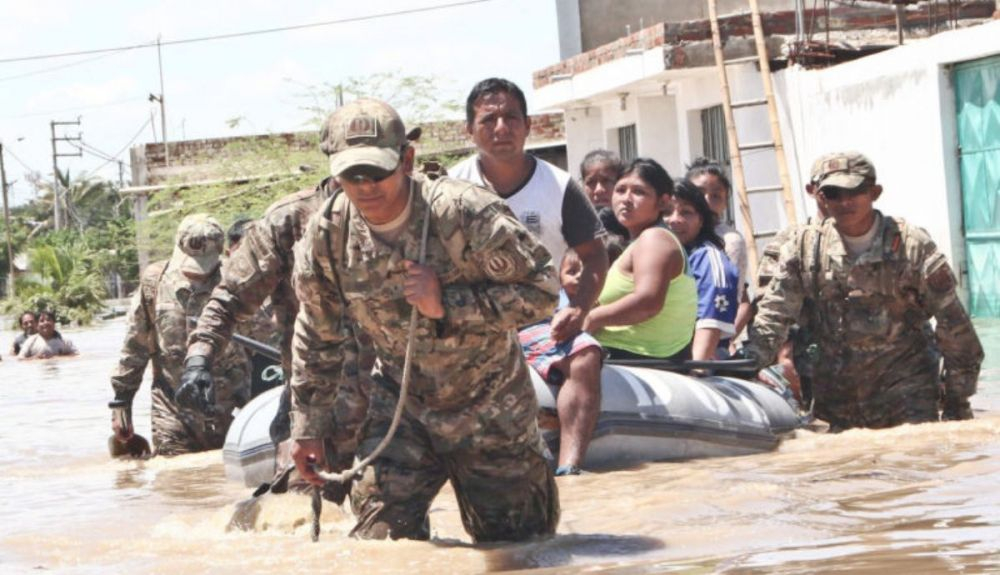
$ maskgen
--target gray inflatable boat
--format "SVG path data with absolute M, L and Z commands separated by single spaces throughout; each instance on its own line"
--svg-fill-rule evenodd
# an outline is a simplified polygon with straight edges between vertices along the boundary
M 586 456 L 585 469 L 603 469 L 626 466 L 642 462 L 753 454 L 775 449 L 783 436 L 801 425 L 799 414 L 793 402 L 770 386 L 735 378 L 715 376 L 701 377 L 646 367 L 607 365 L 602 370 L 601 416 Z M 260 394 L 237 414 L 228 432 L 223 450 L 226 477 L 252 487 L 270 480 L 275 470 L 275 448 L 269 438 L 269 426 L 279 406 L 280 387 Z M 555 412 L 558 387 L 548 384 L 532 370 L 532 378 L 541 409 Z M 558 448 L 558 430 L 545 430 L 542 434 L 553 453 Z

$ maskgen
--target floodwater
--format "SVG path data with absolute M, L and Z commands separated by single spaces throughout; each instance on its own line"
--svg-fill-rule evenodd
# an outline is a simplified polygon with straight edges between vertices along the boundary
M 249 496 L 249 489 L 224 479 L 220 451 L 139 462 L 108 459 L 110 374 L 125 328 L 119 319 L 85 331 L 67 332 L 84 354 L 75 359 L 0 363 L 0 468 L 4 482 L 0 502 L 0 573 L 227 573 L 455 573 L 514 570 L 548 573 L 602 572 L 607 573 L 973 573 L 1000 572 L 1000 328 L 1000 321 L 976 322 L 988 356 L 974 404 L 975 421 L 911 426 L 884 431 L 852 431 L 837 435 L 800 432 L 771 454 L 646 465 L 638 468 L 558 479 L 563 517 L 555 538 L 526 544 L 473 547 L 463 531 L 452 492 L 445 488 L 431 512 L 432 542 L 362 542 L 346 538 L 352 520 L 340 508 L 324 507 L 321 541 L 309 542 L 309 500 L 301 495 L 265 496 L 255 532 L 226 532 L 234 502 Z M 136 430 L 149 437 L 148 381 L 136 401 Z M 12 334 L 0 340 L 7 349 Z

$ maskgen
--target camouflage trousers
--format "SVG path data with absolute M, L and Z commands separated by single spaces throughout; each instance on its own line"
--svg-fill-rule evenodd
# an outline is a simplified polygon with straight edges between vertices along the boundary
M 926 374 L 916 375 L 884 385 L 874 384 L 872 390 L 859 400 L 857 390 L 850 385 L 860 379 L 847 376 L 834 377 L 818 374 L 813 384 L 815 401 L 815 416 L 828 422 L 834 432 L 859 427 L 876 429 L 892 427 L 908 423 L 913 424 L 938 421 L 939 382 L 936 374 Z M 829 383 L 835 380 L 840 382 L 834 386 Z
M 179 408 L 161 387 L 154 386 L 151 393 L 152 399 L 152 407 L 151 412 L 154 455 L 178 455 L 222 448 L 226 433 L 233 418 L 229 412 L 210 418 L 191 410 Z
M 523 440 L 510 442 L 496 441 L 472 442 L 480 447 L 465 447 L 443 452 L 435 447 L 436 441 L 426 427 L 405 413 L 394 438 L 354 486 L 351 493 L 351 504 L 359 520 L 351 535 L 365 539 L 401 538 L 427 540 L 430 535 L 428 511 L 432 501 L 446 481 L 450 480 L 458 500 L 463 526 L 476 542 L 517 541 L 554 533 L 559 517 L 558 495 L 552 471 L 541 452 L 539 436 L 535 432 Z M 372 408 L 359 449 L 359 458 L 369 455 L 387 433 L 392 418 L 392 410 Z

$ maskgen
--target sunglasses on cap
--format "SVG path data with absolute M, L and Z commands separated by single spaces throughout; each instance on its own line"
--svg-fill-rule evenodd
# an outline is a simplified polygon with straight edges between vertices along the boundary
M 854 189 L 849 189 L 831 186 L 825 187 L 819 190 L 819 194 L 825 199 L 829 201 L 839 201 L 846 198 L 851 198 L 859 196 L 869 191 L 870 186 L 866 185 L 863 185 Z

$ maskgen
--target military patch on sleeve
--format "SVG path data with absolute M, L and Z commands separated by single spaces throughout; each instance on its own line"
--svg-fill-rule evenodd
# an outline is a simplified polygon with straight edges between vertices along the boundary
M 948 292 L 954 289 L 955 285 L 955 280 L 949 266 L 945 264 L 940 266 L 928 276 L 927 281 L 929 287 L 934 291 L 940 293 Z
M 507 281 L 514 277 L 517 271 L 517 264 L 513 255 L 503 251 L 496 251 L 488 255 L 484 263 L 484 271 L 489 278 L 499 281 Z

